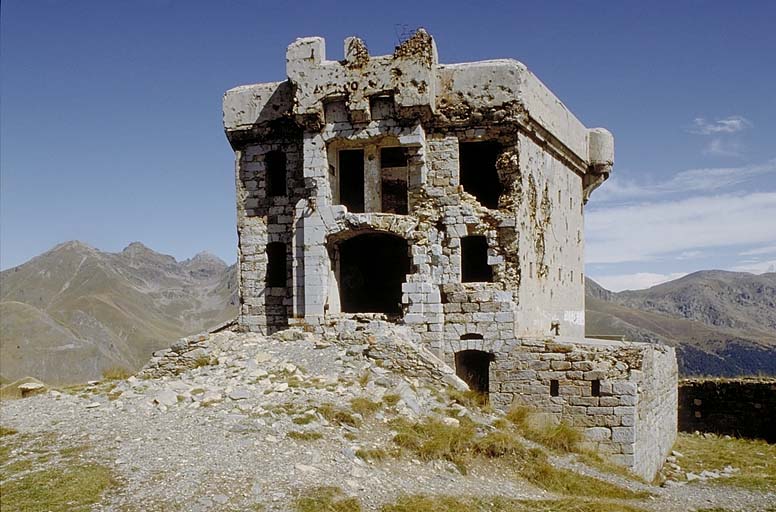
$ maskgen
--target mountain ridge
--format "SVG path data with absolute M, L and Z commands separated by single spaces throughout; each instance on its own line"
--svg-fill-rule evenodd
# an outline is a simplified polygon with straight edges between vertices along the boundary
M 638 341 L 667 344 L 676 347 L 682 375 L 700 375 L 731 376 L 762 373 L 776 375 L 776 272 L 759 275 L 719 270 L 703 270 L 647 289 L 612 292 L 586 277 L 586 332 L 588 336 L 605 335 L 617 335 Z
M 50 383 L 61 384 L 98 378 L 105 368 L 118 365 L 132 371 L 143 365 L 155 350 L 167 347 L 175 339 L 221 323 L 236 315 L 237 298 L 234 273 L 226 263 L 211 254 L 202 253 L 179 263 L 174 257 L 156 252 L 139 242 L 133 242 L 118 253 L 103 252 L 78 240 L 60 244 L 23 264 L 0 273 L 0 303 L 5 313 L 0 320 L 4 340 L 0 348 L 0 374 L 7 378 L 17 378 L 30 375 Z
M 140 242 L 133 242 L 118 253 L 104 252 L 77 240 L 60 244 L 19 266 L 0 272 L 0 375 L 9 380 L 30 375 L 56 385 L 99 378 L 102 371 L 115 365 L 134 370 L 144 365 L 154 351 L 167 347 L 177 338 L 223 323 L 237 315 L 237 268 L 205 250 L 179 262 L 172 256 L 156 252 Z M 759 275 L 706 269 L 644 290 L 613 292 L 586 277 L 586 335 L 591 336 L 619 336 L 636 341 L 665 344 L 676 347 L 681 374 L 689 376 L 705 374 L 723 376 L 765 373 L 776 376 L 776 272 Z

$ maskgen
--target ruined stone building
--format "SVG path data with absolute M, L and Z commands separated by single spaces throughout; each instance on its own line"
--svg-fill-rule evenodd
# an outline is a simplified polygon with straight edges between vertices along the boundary
M 651 345 L 584 339 L 583 211 L 590 194 L 607 178 L 613 166 L 613 136 L 603 128 L 588 129 L 521 63 L 510 59 L 440 65 L 434 39 L 421 29 L 387 56 L 372 56 L 358 37 L 345 40 L 343 61 L 328 60 L 322 37 L 298 38 L 286 51 L 287 80 L 238 87 L 225 93 L 223 122 L 236 159 L 241 308 L 239 322 L 243 330 L 269 332 L 300 324 L 318 329 L 354 314 L 381 316 L 414 329 L 421 344 L 457 371 L 471 387 L 487 392 L 495 406 L 505 407 L 514 402 L 528 404 L 582 428 L 599 451 L 651 478 L 673 442 L 676 425 L 676 365 L 673 350 Z

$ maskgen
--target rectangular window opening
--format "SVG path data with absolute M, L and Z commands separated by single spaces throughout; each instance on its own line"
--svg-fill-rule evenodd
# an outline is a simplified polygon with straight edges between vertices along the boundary
M 265 161 L 267 181 L 266 188 L 268 196 L 287 196 L 287 185 L 286 156 L 284 152 L 275 150 L 267 153 L 265 157 Z
M 483 141 L 481 142 L 459 142 L 459 176 L 460 184 L 466 192 L 472 195 L 484 206 L 491 209 L 497 209 L 500 196 L 504 192 L 504 188 L 498 176 L 496 163 L 503 149 L 500 143 L 493 141 Z
M 365 211 L 364 192 L 364 150 L 343 150 L 339 152 L 339 190 L 340 204 L 345 205 L 350 213 L 362 213 Z
M 550 396 L 555 397 L 559 396 L 559 381 L 557 380 L 551 380 L 550 383 Z
M 408 186 L 407 149 L 400 147 L 388 147 L 380 149 L 381 180 L 381 211 L 385 213 L 391 213 L 405 215 L 408 213 L 408 198 L 407 194 Z
M 600 380 L 592 380 L 591 383 L 591 395 L 595 397 L 599 397 L 600 395 Z
M 481 235 L 464 236 L 461 240 L 461 248 L 462 252 L 461 257 L 462 282 L 493 282 L 493 277 L 492 268 L 488 263 L 488 245 L 486 237 Z
M 266 271 L 266 287 L 285 287 L 287 284 L 287 261 L 286 244 L 281 242 L 272 242 L 267 244 L 266 251 L 268 259 Z

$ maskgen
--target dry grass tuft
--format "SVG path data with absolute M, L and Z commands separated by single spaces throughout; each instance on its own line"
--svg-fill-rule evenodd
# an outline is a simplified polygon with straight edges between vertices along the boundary
M 544 445 L 552 450 L 565 453 L 580 452 L 580 444 L 584 439 L 582 433 L 565 423 L 561 423 L 547 426 L 543 429 L 538 429 L 528 428 L 522 433 L 525 437 Z
M 361 508 L 360 501 L 356 498 L 346 496 L 340 488 L 336 487 L 317 487 L 301 493 L 294 503 L 294 507 L 297 512 L 360 512 Z
M 357 397 L 352 399 L 350 403 L 353 411 L 361 415 L 365 418 L 371 416 L 381 408 L 381 403 L 375 402 L 363 397 Z
M 341 425 L 347 425 L 356 428 L 361 427 L 361 420 L 348 411 L 337 407 L 330 403 L 324 403 L 317 408 L 317 412 L 329 422 Z
M 451 387 L 448 391 L 448 397 L 452 400 L 467 408 L 476 409 L 481 409 L 484 411 L 489 412 L 492 410 L 488 401 L 488 394 L 472 390 L 460 391 Z
M 588 501 L 577 499 L 549 500 L 515 500 L 499 497 L 462 497 L 446 496 L 406 495 L 399 498 L 393 503 L 385 505 L 381 508 L 381 512 L 529 512 L 645 512 L 641 509 L 617 503 L 605 503 Z
M 423 421 L 418 423 L 412 423 L 400 418 L 390 422 L 390 426 L 397 432 L 393 440 L 401 448 L 410 450 L 422 460 L 447 460 L 455 464 L 465 474 L 468 456 L 472 448 L 476 431 L 473 422 L 465 421 L 458 425 L 449 425 L 433 418 L 427 418 Z
M 289 438 L 302 441 L 312 441 L 321 439 L 323 436 L 320 432 L 314 431 L 290 431 L 286 434 Z
M 566 495 L 613 499 L 639 499 L 648 497 L 650 493 L 633 491 L 604 481 L 568 470 L 554 467 L 547 459 L 546 455 L 538 449 L 529 450 L 529 455 L 518 472 L 520 477 L 548 491 Z
M 396 405 L 401 399 L 400 395 L 396 394 L 385 394 L 382 399 L 383 403 L 387 406 L 391 407 Z
M 539 427 L 532 426 L 530 420 L 533 413 L 530 409 L 524 406 L 514 406 L 505 415 L 505 419 L 511 423 L 526 438 L 539 443 L 555 451 L 566 453 L 579 453 L 581 450 L 580 444 L 585 440 L 583 434 L 575 428 L 563 422 L 556 424 L 550 424 Z
M 0 426 L 0 437 L 17 434 L 19 432 L 18 431 L 12 428 L 6 427 L 4 426 Z
M 508 456 L 523 457 L 526 452 L 525 448 L 514 435 L 508 432 L 500 431 L 495 431 L 489 433 L 475 441 L 474 448 L 476 452 L 489 458 L 495 458 Z
M 356 451 L 355 455 L 360 458 L 366 461 L 378 461 L 383 460 L 389 457 L 389 453 L 385 450 L 381 448 L 360 448 Z
M 125 380 L 131 376 L 131 372 L 127 369 L 123 367 L 119 366 L 112 366 L 105 369 L 102 373 L 103 379 L 107 381 L 116 381 Z

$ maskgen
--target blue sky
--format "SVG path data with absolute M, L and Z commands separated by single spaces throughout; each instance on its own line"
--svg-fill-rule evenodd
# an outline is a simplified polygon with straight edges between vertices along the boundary
M 375 2 L 289 2 L 161 0 L 3 0 L 0 15 L 0 267 L 13 267 L 63 241 L 77 238 L 102 250 L 118 251 L 135 239 L 181 260 L 205 249 L 232 263 L 236 255 L 233 155 L 222 132 L 220 107 L 223 91 L 236 85 L 284 79 L 284 48 L 298 36 L 325 36 L 329 58 L 342 57 L 342 41 L 348 34 L 363 37 L 373 54 L 390 53 L 404 30 L 424 25 L 436 38 L 442 63 L 510 57 L 520 60 L 542 79 L 587 126 L 604 126 L 616 135 L 616 161 L 614 176 L 594 193 L 586 210 L 587 274 L 613 289 L 641 287 L 697 270 L 715 268 L 760 272 L 776 270 L 776 21 L 776 2 L 598 2 Z

